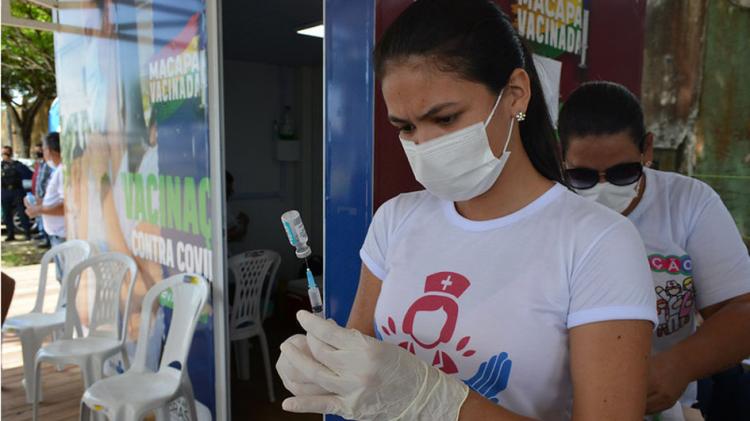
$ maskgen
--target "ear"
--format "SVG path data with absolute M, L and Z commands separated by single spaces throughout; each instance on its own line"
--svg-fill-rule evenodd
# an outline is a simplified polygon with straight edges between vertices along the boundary
M 643 150 L 644 162 L 649 164 L 646 166 L 650 166 L 653 161 L 654 152 L 653 149 L 653 142 L 654 136 L 652 132 L 648 132 L 645 137 L 644 142 Z
M 527 72 L 521 68 L 517 68 L 512 72 L 505 89 L 504 93 L 510 101 L 510 112 L 514 117 L 518 112 L 522 112 L 526 113 L 531 96 L 531 84 L 529 76 Z

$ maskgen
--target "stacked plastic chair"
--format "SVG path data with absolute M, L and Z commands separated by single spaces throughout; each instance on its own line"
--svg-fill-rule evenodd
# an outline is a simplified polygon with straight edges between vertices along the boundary
M 179 274 L 157 283 L 145 295 L 140 316 L 139 336 L 133 365 L 123 374 L 99 380 L 86 390 L 81 401 L 81 420 L 87 420 L 93 413 L 105 415 L 111 421 L 139 420 L 152 411 L 156 413 L 157 420 L 164 421 L 169 420 L 169 403 L 178 398 L 185 398 L 191 420 L 197 420 L 195 403 L 192 386 L 187 371 L 187 359 L 196 325 L 207 300 L 209 291 L 208 282 L 198 274 Z M 150 370 L 146 364 L 149 328 L 151 324 L 152 309 L 159 296 L 170 288 L 173 299 L 173 314 L 157 372 Z
M 17 334 L 21 340 L 24 374 L 24 384 L 27 402 L 32 403 L 35 388 L 34 377 L 35 357 L 44 340 L 50 336 L 57 336 L 62 330 L 65 324 L 66 282 L 68 272 L 76 265 L 90 256 L 91 250 L 89 243 L 83 240 L 70 240 L 49 250 L 42 256 L 38 291 L 34 307 L 30 313 L 14 316 L 7 319 L 3 325 L 3 334 Z M 44 305 L 47 283 L 48 267 L 53 260 L 59 265 L 63 276 L 59 295 L 54 311 L 50 313 L 44 313 Z M 80 325 L 75 325 L 80 336 L 81 332 Z M 41 394 L 37 397 L 41 399 Z
M 275 281 L 277 271 L 281 261 L 280 257 L 276 252 L 269 250 L 252 250 L 229 258 L 228 265 L 234 275 L 236 285 L 233 303 L 230 313 L 229 324 L 229 334 L 230 340 L 233 344 L 239 377 L 243 379 L 249 378 L 249 351 L 247 346 L 249 338 L 259 337 L 264 361 L 269 399 L 272 403 L 275 399 L 268 344 L 263 326 L 264 312 L 268 305 Z
M 137 273 L 137 266 L 132 258 L 122 253 L 108 252 L 87 259 L 72 268 L 66 276 L 66 305 L 64 333 L 62 337 L 42 347 L 36 355 L 35 368 L 35 381 L 36 389 L 33 398 L 33 420 L 37 420 L 38 400 L 35 398 L 41 394 L 41 363 L 47 362 L 59 365 L 78 365 L 81 369 L 85 387 L 88 388 L 101 378 L 104 362 L 109 358 L 121 353 L 125 368 L 129 366 L 127 353 L 125 347 L 131 299 Z M 86 278 L 86 284 L 93 293 L 87 333 L 74 338 L 73 334 L 80 322 L 79 312 L 76 303 L 83 273 L 90 275 Z M 121 307 L 124 289 L 125 306 Z

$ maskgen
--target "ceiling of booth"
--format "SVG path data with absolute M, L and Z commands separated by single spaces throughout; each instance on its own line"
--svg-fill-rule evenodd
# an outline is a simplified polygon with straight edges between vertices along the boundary
M 294 66 L 307 65 L 322 65 L 323 39 L 296 34 L 299 28 L 322 22 L 322 0 L 227 0 L 222 2 L 224 59 Z

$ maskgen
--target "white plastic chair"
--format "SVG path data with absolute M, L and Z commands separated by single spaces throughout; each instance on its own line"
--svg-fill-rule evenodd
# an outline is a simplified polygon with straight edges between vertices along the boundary
M 233 344 L 239 378 L 245 380 L 249 378 L 249 353 L 248 344 L 249 339 L 256 336 L 260 339 L 265 368 L 269 398 L 271 402 L 275 401 L 270 359 L 267 341 L 263 326 L 263 314 L 269 303 L 281 259 L 277 252 L 269 250 L 252 250 L 232 257 L 228 260 L 228 264 L 234 275 L 236 283 L 233 304 L 230 311 L 229 328 L 229 334 L 230 340 Z M 268 283 L 263 294 L 266 278 Z
M 41 363 L 50 362 L 60 365 L 75 365 L 80 366 L 85 387 L 89 387 L 102 377 L 103 363 L 111 357 L 121 353 L 126 370 L 129 364 L 125 345 L 132 293 L 136 278 L 137 268 L 135 261 L 127 255 L 116 252 L 109 252 L 100 254 L 85 260 L 71 269 L 67 276 L 65 324 L 63 337 L 42 347 L 37 353 L 35 364 L 35 393 L 33 397 L 32 420 L 37 421 L 38 400 L 35 398 L 41 394 Z M 87 335 L 73 338 L 73 332 L 80 319 L 76 302 L 82 275 L 85 271 L 90 274 L 87 282 L 94 292 L 90 315 Z M 123 287 L 127 287 L 124 309 L 120 304 Z
M 65 323 L 65 296 L 67 275 L 70 269 L 90 256 L 91 250 L 89 243 L 83 240 L 70 240 L 48 250 L 42 257 L 37 295 L 34 307 L 30 313 L 20 315 L 8 318 L 3 326 L 3 333 L 19 335 L 22 350 L 24 373 L 23 384 L 26 390 L 26 398 L 28 403 L 33 403 L 35 356 L 43 341 L 50 335 L 56 336 L 63 328 Z M 60 266 L 63 274 L 62 283 L 54 311 L 50 313 L 44 313 L 44 302 L 46 293 L 47 277 L 49 264 L 55 260 Z M 80 336 L 81 332 L 80 325 L 76 325 L 76 329 Z
M 139 335 L 135 358 L 132 367 L 123 374 L 99 380 L 86 390 L 81 401 L 81 420 L 87 420 L 93 411 L 98 414 L 104 414 L 112 421 L 139 420 L 152 411 L 156 412 L 156 420 L 169 421 L 169 403 L 180 396 L 186 399 L 191 420 L 197 421 L 196 410 L 192 387 L 187 371 L 187 359 L 197 322 L 206 303 L 209 291 L 208 282 L 198 274 L 176 274 L 156 284 L 145 295 L 140 317 Z M 159 295 L 170 288 L 173 296 L 173 315 L 163 350 L 158 371 L 153 372 L 146 365 L 149 329 L 152 316 L 152 308 Z

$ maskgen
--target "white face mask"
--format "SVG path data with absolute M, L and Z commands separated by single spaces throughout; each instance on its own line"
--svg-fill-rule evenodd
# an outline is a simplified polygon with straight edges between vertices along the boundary
M 639 182 L 637 181 L 629 185 L 619 186 L 606 182 L 597 183 L 594 187 L 587 189 L 574 189 L 578 194 L 587 199 L 595 201 L 621 214 L 631 204 L 638 194 L 638 190 Z
M 464 201 L 478 196 L 489 190 L 498 178 L 510 155 L 507 150 L 513 126 L 512 119 L 503 151 L 499 158 L 494 156 L 489 143 L 486 128 L 493 116 L 502 96 L 502 90 L 493 108 L 486 120 L 419 144 L 401 138 L 401 143 L 416 179 L 431 193 L 440 198 L 452 201 Z

